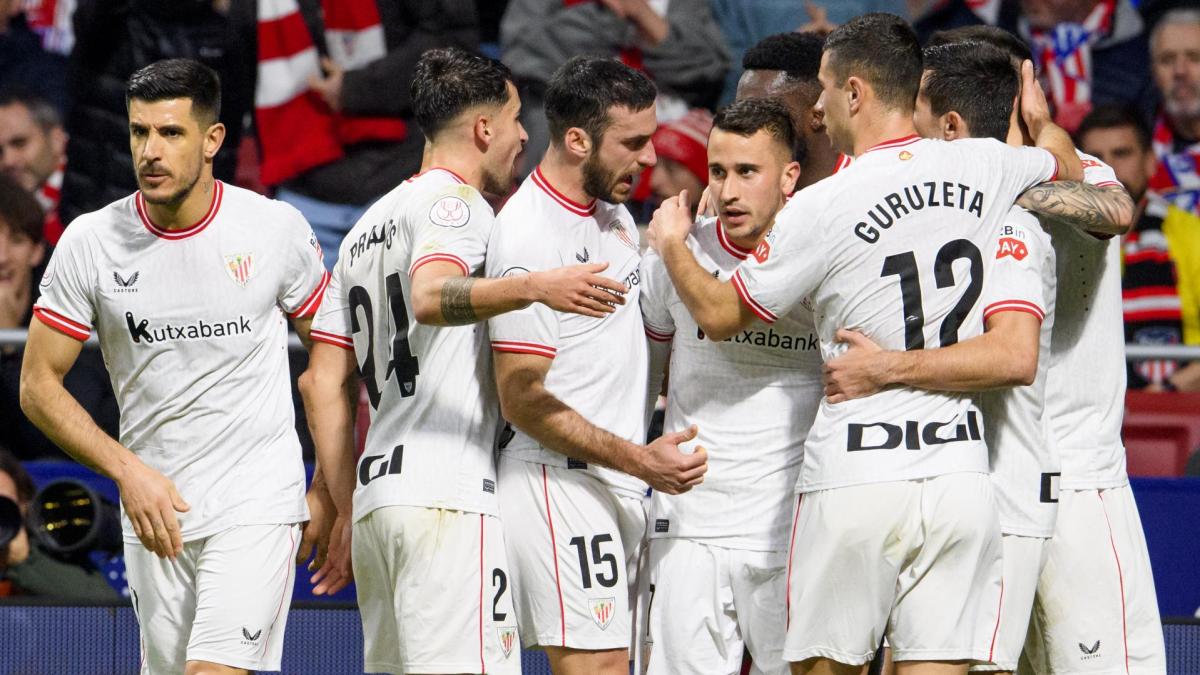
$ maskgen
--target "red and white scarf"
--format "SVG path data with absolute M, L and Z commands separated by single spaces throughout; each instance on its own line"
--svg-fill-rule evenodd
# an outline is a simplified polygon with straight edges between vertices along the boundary
M 1185 145 L 1177 141 L 1175 134 L 1166 118 L 1165 114 L 1160 114 L 1153 133 L 1153 148 L 1158 161 L 1158 167 L 1149 184 L 1149 188 L 1180 209 L 1200 215 L 1200 141 Z
M 319 56 L 296 0 L 258 0 L 257 18 L 258 60 L 255 109 L 257 129 L 262 150 L 262 181 L 269 186 L 274 186 L 318 166 L 340 159 L 345 145 L 368 140 L 402 141 L 408 132 L 404 120 L 392 117 L 353 117 L 334 113 L 308 85 L 309 76 L 320 76 Z M 360 68 L 386 55 L 386 43 L 375 0 L 322 0 L 326 44 L 331 59 L 346 71 Z
M 1092 107 L 1091 95 L 1093 71 L 1092 62 L 1092 46 L 1111 32 L 1117 0 L 1101 0 L 1082 23 L 1061 23 L 1049 29 L 1031 28 L 1031 40 L 1035 59 L 1042 70 L 1043 85 L 1048 89 L 1055 112 L 1055 122 L 1072 133 Z
M 53 246 L 57 244 L 64 230 L 64 226 L 61 222 L 58 211 L 65 169 L 65 164 L 61 164 L 34 193 L 35 196 L 45 215 L 43 230 L 43 237 L 46 242 Z
M 72 24 L 72 17 L 76 4 L 76 0 L 23 0 L 22 5 L 28 26 L 41 38 L 43 48 L 47 51 L 63 55 L 70 55 L 74 44 L 74 34 Z

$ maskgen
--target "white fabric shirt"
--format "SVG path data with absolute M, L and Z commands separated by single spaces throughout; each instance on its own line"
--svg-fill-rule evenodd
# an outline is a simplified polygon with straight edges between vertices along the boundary
M 565 197 L 546 181 L 538 168 L 525 180 L 497 216 L 497 226 L 488 248 L 486 268 L 489 278 L 584 263 L 610 263 L 602 274 L 627 285 L 626 302 L 604 318 L 558 313 L 539 303 L 489 320 L 492 350 L 500 352 L 536 354 L 554 360 L 544 382 L 546 390 L 597 427 L 640 445 L 645 439 L 643 408 L 647 377 L 647 354 L 639 303 L 639 233 L 626 207 L 595 200 L 584 206 Z M 629 496 L 642 496 L 648 488 L 644 482 L 621 472 L 581 462 L 546 448 L 517 428 L 503 450 L 512 459 L 589 471 L 614 490 Z
M 1126 385 L 1126 375 L 1119 237 L 1101 239 L 1066 224 L 1050 223 L 1049 228 L 1057 259 L 1057 311 L 1051 349 L 1052 360 L 1047 382 L 1047 410 L 1054 439 L 1062 461 L 1061 487 L 1068 489 L 1094 489 L 1123 486 L 1127 483 L 1125 451 L 1121 436 Z M 1119 185 L 1112 169 L 1095 158 L 1082 154 L 1086 181 L 1099 186 Z
M 799 304 L 771 326 L 758 321 L 733 338 L 717 343 L 704 336 L 673 287 L 662 259 L 649 252 L 642 261 L 641 308 L 648 338 L 671 344 L 670 374 L 664 430 L 677 431 L 697 424 L 700 434 L 686 449 L 701 445 L 708 451 L 708 469 L 703 483 L 681 495 L 652 494 L 651 536 L 697 539 L 727 547 L 766 551 L 787 549 L 794 501 L 793 490 L 799 473 L 804 441 L 822 395 L 821 358 L 811 311 Z M 754 253 L 732 243 L 716 218 L 699 221 L 687 244 L 702 267 L 725 282 L 741 262 Z
M 411 274 L 429 261 L 457 264 L 467 276 L 481 274 L 494 220 L 493 211 L 477 190 L 445 169 L 432 169 L 401 184 L 372 205 L 342 242 L 329 289 L 313 324 L 312 339 L 353 350 L 371 402 L 371 422 L 357 468 L 353 518 L 361 519 L 377 508 L 397 505 L 497 514 L 494 450 L 499 426 L 499 413 L 483 324 L 438 328 L 417 323 L 412 313 Z
M 330 278 L 322 267 L 319 247 L 305 219 L 293 207 L 217 181 L 209 211 L 203 219 L 185 230 L 164 230 L 151 223 L 140 192 L 78 218 L 66 230 L 43 277 L 34 314 L 45 324 L 81 341 L 96 331 L 121 412 L 120 441 L 144 462 L 172 480 L 191 510 L 178 514 L 184 541 L 201 538 L 235 525 L 290 523 L 307 519 L 304 467 L 294 425 L 287 347 L 287 316 L 312 316 Z M 136 541 L 130 522 L 122 518 L 125 540 Z
M 985 433 L 1002 532 L 1019 536 L 1048 537 L 1053 534 L 1057 513 L 1057 493 L 1060 462 L 1052 440 L 1045 411 L 1045 391 L 1049 366 L 1055 302 L 1055 257 L 1049 236 L 1034 215 L 1018 207 L 1013 207 L 994 250 L 989 250 L 987 258 L 992 269 L 984 287 L 984 321 L 998 312 L 1013 311 L 1026 312 L 1040 318 L 1039 355 L 1035 379 L 1031 385 L 981 392 L 979 403 L 985 419 Z
M 1037 148 L 1012 148 L 991 139 L 967 139 L 950 143 L 911 136 L 875 146 L 858 157 L 848 168 L 800 192 L 783 208 L 767 240 L 762 263 L 754 256 L 741 266 L 731 281 L 744 302 L 763 320 L 771 323 L 810 296 L 824 357 L 830 358 L 842 349 L 832 341 L 837 328 L 857 329 L 886 349 L 912 349 L 947 345 L 982 333 L 983 252 L 996 245 L 1000 230 L 1017 196 L 1030 186 L 1055 177 L 1058 166 L 1052 154 Z M 869 397 L 833 405 L 823 400 L 806 442 L 798 489 L 803 492 L 865 483 L 914 479 L 962 471 L 987 472 L 988 461 L 979 412 L 969 395 L 891 388 Z

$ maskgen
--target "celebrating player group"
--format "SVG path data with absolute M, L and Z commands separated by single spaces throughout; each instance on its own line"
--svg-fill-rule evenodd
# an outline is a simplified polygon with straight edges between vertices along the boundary
M 891 14 L 864 14 L 822 38 L 809 34 L 774 35 L 750 50 L 736 101 L 717 113 L 707 143 L 709 180 L 697 215 L 687 194 L 665 200 L 652 217 L 645 253 L 626 203 L 639 173 L 655 165 L 656 88 L 643 74 L 611 59 L 579 56 L 560 67 L 544 93 L 550 148 L 497 214 L 490 205 L 509 192 L 526 135 L 512 74 L 499 62 L 451 48 L 426 51 L 411 83 L 414 113 L 427 142 L 422 170 L 376 202 L 344 239 L 331 276 L 305 220 L 289 207 L 213 179 L 211 162 L 224 137 L 216 75 L 194 61 L 160 61 L 132 76 L 126 95 L 138 192 L 70 225 L 43 279 L 21 380 L 26 414 L 75 457 L 116 479 L 122 495 L 130 587 L 144 645 L 141 673 L 229 673 L 279 669 L 294 566 L 316 544 L 316 593 L 334 592 L 356 581 L 368 673 L 519 673 L 521 647 L 544 649 L 555 675 L 650 673 L 739 674 L 748 654 L 754 673 L 861 673 L 883 647 L 895 673 L 1165 673 L 1164 646 L 1149 561 L 1119 436 L 1125 385 L 1117 239 L 1131 224 L 1134 206 L 1108 166 L 1080 152 L 1052 120 L 1024 43 L 997 28 L 942 32 L 922 51 L 909 25 Z M 61 385 L 90 332 L 97 332 L 122 410 L 121 439 L 106 437 Z M 319 462 L 307 499 L 287 383 L 286 318 L 311 348 L 300 386 Z M 354 409 L 362 386 L 371 408 L 364 450 L 355 458 Z M 666 395 L 665 433 L 647 444 L 647 420 L 659 393 Z

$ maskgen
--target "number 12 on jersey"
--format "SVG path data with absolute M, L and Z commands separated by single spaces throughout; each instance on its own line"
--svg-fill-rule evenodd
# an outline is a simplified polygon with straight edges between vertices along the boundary
M 935 287 L 942 289 L 956 285 L 952 264 L 955 260 L 966 259 L 970 263 L 967 286 L 959 300 L 943 320 L 939 332 L 940 346 L 945 347 L 957 343 L 959 328 L 979 298 L 983 287 L 983 263 L 980 251 L 970 240 L 956 239 L 945 244 L 937 253 L 934 266 Z M 905 328 L 905 350 L 925 349 L 924 326 L 925 322 L 921 286 L 915 253 L 910 251 L 885 257 L 880 277 L 898 276 L 901 290 L 903 319 Z
M 365 330 L 367 337 L 367 353 L 358 368 L 360 376 L 366 387 L 372 408 L 378 409 L 383 387 L 394 373 L 402 397 L 411 397 L 415 392 L 416 378 L 419 373 L 418 360 L 411 352 L 408 339 L 409 323 L 400 274 L 394 273 L 385 278 L 387 300 L 391 316 L 391 326 L 390 355 L 382 382 L 377 382 L 375 356 L 375 319 L 373 302 L 367 290 L 361 286 L 353 286 L 348 294 L 353 332 L 357 334 Z M 365 327 L 360 320 L 360 308 L 365 321 Z

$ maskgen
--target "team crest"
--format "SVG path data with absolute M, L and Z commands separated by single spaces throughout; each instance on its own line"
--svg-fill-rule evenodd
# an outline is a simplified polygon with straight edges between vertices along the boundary
M 453 228 L 463 227 L 470 219 L 470 209 L 468 205 L 463 199 L 453 196 L 447 196 L 438 200 L 431 208 L 429 215 L 430 221 L 439 226 Z
M 507 658 L 511 653 L 516 641 L 516 629 L 512 627 L 502 627 L 497 629 L 498 640 L 505 657 Z
M 620 221 L 614 221 L 610 226 L 612 230 L 623 243 L 632 249 L 637 250 L 638 246 L 629 235 L 623 225 Z
M 225 256 L 226 270 L 232 280 L 240 286 L 244 288 L 251 277 L 253 272 L 253 253 L 230 255 Z
M 594 598 L 590 599 L 590 603 L 593 620 L 602 630 L 606 630 L 612 619 L 615 612 L 615 598 L 610 597 L 606 598 Z

